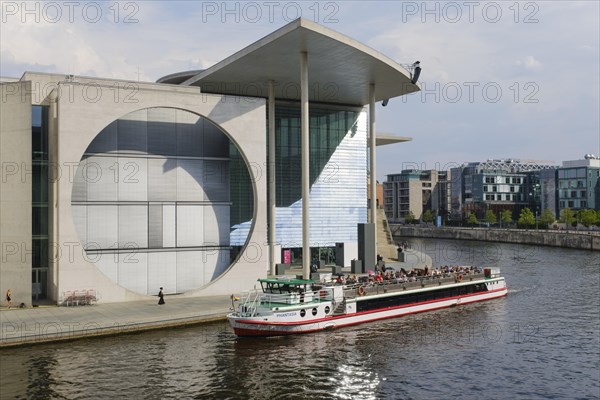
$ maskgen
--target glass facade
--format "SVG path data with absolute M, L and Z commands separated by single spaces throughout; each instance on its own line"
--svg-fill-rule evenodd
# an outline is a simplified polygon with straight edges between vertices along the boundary
M 48 257 L 48 234 L 49 230 L 48 207 L 48 106 L 32 106 L 32 113 L 32 237 L 32 295 L 34 299 L 45 299 L 47 295 Z
M 141 294 L 153 294 L 162 286 L 166 293 L 181 293 L 206 285 L 220 275 L 229 267 L 231 258 L 230 239 L 231 221 L 253 213 L 253 194 L 247 167 L 239 152 L 222 131 L 207 119 L 186 111 L 170 108 L 151 108 L 131 113 L 110 124 L 98 134 L 85 152 L 76 173 L 72 195 L 73 218 L 81 241 L 89 259 L 106 275 L 125 288 Z
M 562 213 L 563 209 L 568 208 L 576 210 L 589 208 L 592 209 L 598 209 L 597 198 L 600 191 L 599 168 L 590 167 L 564 168 L 558 169 L 558 199 L 559 209 Z
M 367 222 L 367 182 L 367 115 L 362 109 L 327 106 L 313 104 L 310 109 L 310 245 L 315 248 L 332 247 L 338 242 L 357 242 L 357 224 Z M 276 138 L 276 242 L 284 248 L 300 248 L 302 243 L 301 156 L 300 105 L 296 103 L 278 103 L 275 112 Z M 247 235 L 249 223 L 241 223 L 236 226 L 237 230 L 232 236 L 232 244 L 239 244 Z

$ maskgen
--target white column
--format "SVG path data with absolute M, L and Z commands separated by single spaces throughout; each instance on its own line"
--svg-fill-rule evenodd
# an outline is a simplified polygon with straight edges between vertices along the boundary
M 303 275 L 306 279 L 310 278 L 310 226 L 310 216 L 309 209 L 310 205 L 309 164 L 309 102 L 308 67 L 307 52 L 301 52 L 301 61 L 300 65 L 301 75 L 300 79 L 301 93 L 301 161 L 302 174 L 301 178 L 302 194 L 302 257 Z
M 376 201 L 377 197 L 376 182 L 376 126 L 375 103 L 375 85 L 370 83 L 369 92 L 369 124 L 370 146 L 370 187 L 371 209 L 371 223 L 373 223 L 375 227 L 375 240 L 376 252 L 377 250 L 377 216 Z
M 268 107 L 269 129 L 268 137 L 269 149 L 268 161 L 269 181 L 268 185 L 269 191 L 268 203 L 269 217 L 270 222 L 269 227 L 268 239 L 269 243 L 269 256 L 270 274 L 275 276 L 276 272 L 275 254 L 276 236 L 276 184 L 275 175 L 276 171 L 275 164 L 276 151 L 275 146 L 275 108 L 274 83 L 271 79 L 268 83 Z

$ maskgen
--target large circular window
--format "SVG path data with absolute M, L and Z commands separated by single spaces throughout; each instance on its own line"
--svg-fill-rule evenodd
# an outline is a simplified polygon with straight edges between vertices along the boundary
M 78 167 L 73 187 L 72 204 L 74 222 L 88 259 L 119 285 L 141 294 L 155 294 L 161 286 L 167 293 L 180 293 L 204 286 L 222 274 L 247 240 L 253 214 L 253 188 L 246 163 L 232 141 L 212 122 L 191 112 L 170 108 L 150 108 L 131 113 L 113 122 L 100 132 L 86 150 Z

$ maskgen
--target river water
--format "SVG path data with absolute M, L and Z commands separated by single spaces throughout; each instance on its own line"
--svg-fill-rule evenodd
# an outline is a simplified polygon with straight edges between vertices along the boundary
M 265 339 L 237 339 L 225 322 L 193 327 L 4 350 L 0 351 L 0 399 L 7 399 L 163 398 L 254 399 L 599 399 L 600 393 L 600 252 L 491 243 L 412 239 L 412 247 L 429 253 L 435 265 L 454 264 L 500 267 L 510 289 L 505 298 L 315 334 Z

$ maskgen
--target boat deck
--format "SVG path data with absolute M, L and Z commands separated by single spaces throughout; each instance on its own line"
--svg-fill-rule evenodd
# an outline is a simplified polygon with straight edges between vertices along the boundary
M 371 295 L 402 291 L 423 288 L 428 288 L 452 284 L 459 283 L 459 277 L 453 273 L 449 273 L 441 276 L 435 276 L 417 277 L 415 281 L 401 282 L 397 279 L 390 280 L 379 283 L 378 282 L 365 284 L 359 283 L 348 286 L 344 291 L 345 298 L 354 298 L 358 296 L 357 292 L 359 287 L 363 287 L 365 291 L 365 295 Z M 464 274 L 461 281 L 465 283 L 473 281 L 485 279 L 485 273 L 475 273 L 473 274 Z
M 398 278 L 381 282 L 369 282 L 344 285 L 344 299 L 351 300 L 360 297 L 359 290 L 364 290 L 363 296 L 391 293 L 444 286 L 463 282 L 462 283 L 466 284 L 473 281 L 482 281 L 487 279 L 484 273 L 472 273 L 464 274 L 459 278 L 457 274 L 452 273 L 448 273 L 443 275 L 418 277 L 411 281 L 402 281 Z M 290 307 L 307 306 L 318 304 L 331 301 L 331 297 L 328 296 L 324 298 L 319 296 L 319 289 L 312 292 L 311 301 L 289 303 L 261 300 L 260 304 L 269 308 L 282 309 Z

